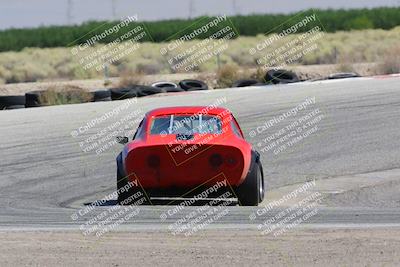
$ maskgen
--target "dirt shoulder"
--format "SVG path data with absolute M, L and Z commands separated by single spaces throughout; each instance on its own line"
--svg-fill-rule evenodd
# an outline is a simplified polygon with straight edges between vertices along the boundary
M 270 235 L 262 236 L 259 232 L 252 230 L 241 231 L 235 230 L 213 230 L 205 231 L 189 237 L 175 236 L 165 232 L 122 232 L 110 233 L 100 238 L 90 237 L 84 237 L 80 232 L 0 232 L 0 266 L 24 266 L 28 265 L 41 266 L 131 266 L 136 262 L 142 265 L 173 266 L 185 265 L 194 266 L 257 266 L 261 265 L 276 266 L 308 266 L 312 265 L 337 266 L 396 266 L 400 259 L 400 229 L 395 228 L 385 229 L 375 228 L 373 229 L 324 229 L 316 230 L 298 229 L 276 237 Z

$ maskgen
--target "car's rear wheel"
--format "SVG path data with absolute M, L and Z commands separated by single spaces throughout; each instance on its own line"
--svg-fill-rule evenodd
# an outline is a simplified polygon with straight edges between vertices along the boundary
M 131 199 L 134 194 L 133 190 L 129 189 L 127 190 L 123 190 L 123 188 L 127 188 L 128 182 L 128 177 L 124 177 L 123 173 L 122 175 L 120 169 L 118 166 L 117 171 L 117 193 L 118 197 L 117 202 L 119 205 L 127 205 L 131 204 L 131 201 L 128 200 Z
M 264 198 L 264 182 L 262 166 L 256 153 L 257 152 L 252 152 L 252 160 L 249 172 L 244 182 L 236 188 L 236 192 L 240 206 L 257 206 Z
M 259 203 L 260 203 L 264 200 L 265 192 L 265 184 L 263 171 L 261 163 L 259 163 L 260 170 L 261 176 L 261 180 L 259 188 L 259 193 L 260 191 L 259 198 Z
M 133 186 L 132 183 L 129 187 L 128 185 L 129 179 L 124 173 L 122 169 L 122 156 L 120 153 L 117 158 L 117 196 L 118 194 L 117 203 L 120 205 L 130 205 L 134 203 L 134 196 L 136 192 L 137 194 L 137 187 Z

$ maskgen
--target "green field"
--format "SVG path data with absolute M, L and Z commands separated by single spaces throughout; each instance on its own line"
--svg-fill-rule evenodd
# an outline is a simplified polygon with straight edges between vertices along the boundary
M 112 27 L 118 22 L 104 22 L 89 22 L 81 25 L 44 27 L 29 29 L 12 29 L 0 31 L 0 51 L 19 51 L 26 47 L 36 47 L 45 48 L 70 46 L 84 41 L 88 33 L 92 35 L 99 34 Z M 400 8 L 376 8 L 374 9 L 336 10 L 310 10 L 306 13 L 316 13 L 320 23 L 326 32 L 333 32 L 366 29 L 385 29 L 387 30 L 400 25 Z M 266 33 L 277 33 L 288 27 L 292 24 L 296 14 L 290 14 L 288 15 L 265 15 L 235 16 L 229 18 L 241 36 L 255 36 Z M 183 29 L 190 29 L 198 26 L 198 19 L 191 20 L 175 20 L 151 22 L 146 22 L 145 25 L 154 42 L 162 42 L 168 40 L 178 32 Z M 124 34 L 142 23 L 131 23 L 129 26 L 122 28 L 118 34 Z M 108 36 L 98 42 L 107 43 L 113 40 L 116 36 Z M 307 26 L 299 30 L 304 31 L 309 29 Z M 203 38 L 206 36 L 201 35 L 196 38 Z

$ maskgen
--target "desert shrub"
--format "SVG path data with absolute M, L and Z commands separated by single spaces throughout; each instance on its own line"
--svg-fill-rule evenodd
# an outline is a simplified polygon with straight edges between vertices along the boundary
M 378 66 L 377 74 L 395 74 L 400 73 L 400 45 L 397 46 L 391 47 L 391 48 L 387 50 L 387 52 Z
M 352 54 L 344 52 L 343 53 L 339 55 L 338 61 L 336 67 L 336 71 L 339 72 L 356 72 L 353 63 L 356 62 L 357 62 L 357 55 Z
M 11 74 L 6 80 L 7 83 L 30 82 L 35 82 L 49 77 L 54 76 L 55 72 L 49 65 L 43 64 L 33 63 L 36 61 L 26 61 L 24 62 L 20 62 L 16 63 L 16 65 L 12 70 Z
M 250 79 L 255 79 L 259 81 L 264 81 L 265 77 L 266 71 L 263 70 L 263 68 L 259 67 L 258 66 L 254 72 L 250 74 Z
M 127 70 L 125 70 L 121 73 L 119 81 L 118 86 L 124 88 L 130 87 L 134 85 L 143 84 L 144 82 L 144 76 L 143 72 L 139 72 Z
M 92 94 L 86 91 L 79 87 L 68 85 L 61 86 L 53 86 L 46 90 L 40 94 L 40 100 L 43 105 L 53 105 L 72 104 L 90 102 L 92 99 Z
M 156 74 L 161 72 L 163 68 L 163 66 L 159 64 L 148 62 L 150 63 L 140 63 L 136 65 L 136 71 L 137 73 L 152 74 Z
M 231 87 L 234 81 L 238 80 L 239 74 L 238 76 L 239 70 L 239 69 L 237 65 L 229 64 L 227 64 L 223 66 L 217 71 L 217 84 L 218 88 L 224 88 Z
M 10 78 L 12 74 L 11 71 L 10 71 L 4 67 L 0 65 L 0 78 L 2 81 L 2 83 L 6 83 Z

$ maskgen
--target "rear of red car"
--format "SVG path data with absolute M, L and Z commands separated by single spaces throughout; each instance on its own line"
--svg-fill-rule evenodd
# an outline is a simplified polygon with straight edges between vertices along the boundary
M 244 155 L 241 149 L 236 146 L 214 142 L 206 144 L 200 144 L 180 142 L 171 146 L 162 144 L 154 145 L 142 145 L 131 150 L 128 154 L 125 160 L 125 165 L 127 173 L 138 179 L 144 188 L 163 188 L 174 187 L 191 188 L 206 183 L 212 184 L 219 180 L 227 180 L 230 185 L 237 185 L 241 180 L 244 175 L 245 165 L 245 156 L 250 157 L 250 154 Z
M 250 144 L 246 142 L 237 122 L 229 111 L 223 108 L 193 107 L 176 107 L 154 110 L 149 112 L 139 126 L 133 139 L 130 143 L 126 137 L 121 137 L 125 143 L 129 142 L 117 158 L 117 176 L 118 204 L 123 205 L 130 204 L 135 201 L 132 197 L 144 194 L 150 203 L 150 198 L 157 197 L 197 197 L 201 191 L 201 198 L 219 198 L 227 196 L 217 189 L 224 188 L 231 192 L 230 197 L 237 198 L 240 205 L 256 206 L 264 199 L 264 179 L 262 165 L 260 159 L 260 154 L 253 150 Z
M 219 109 L 210 114 L 201 114 L 186 111 L 169 114 L 148 114 L 143 126 L 143 134 L 127 146 L 124 162 L 126 174 L 133 179 L 138 179 L 140 183 L 145 189 L 176 188 L 193 188 L 200 185 L 212 185 L 218 181 L 227 180 L 228 185 L 235 186 L 241 183 L 249 167 L 251 147 L 246 141 L 235 133 L 232 128 L 232 118 L 230 112 L 224 109 Z

